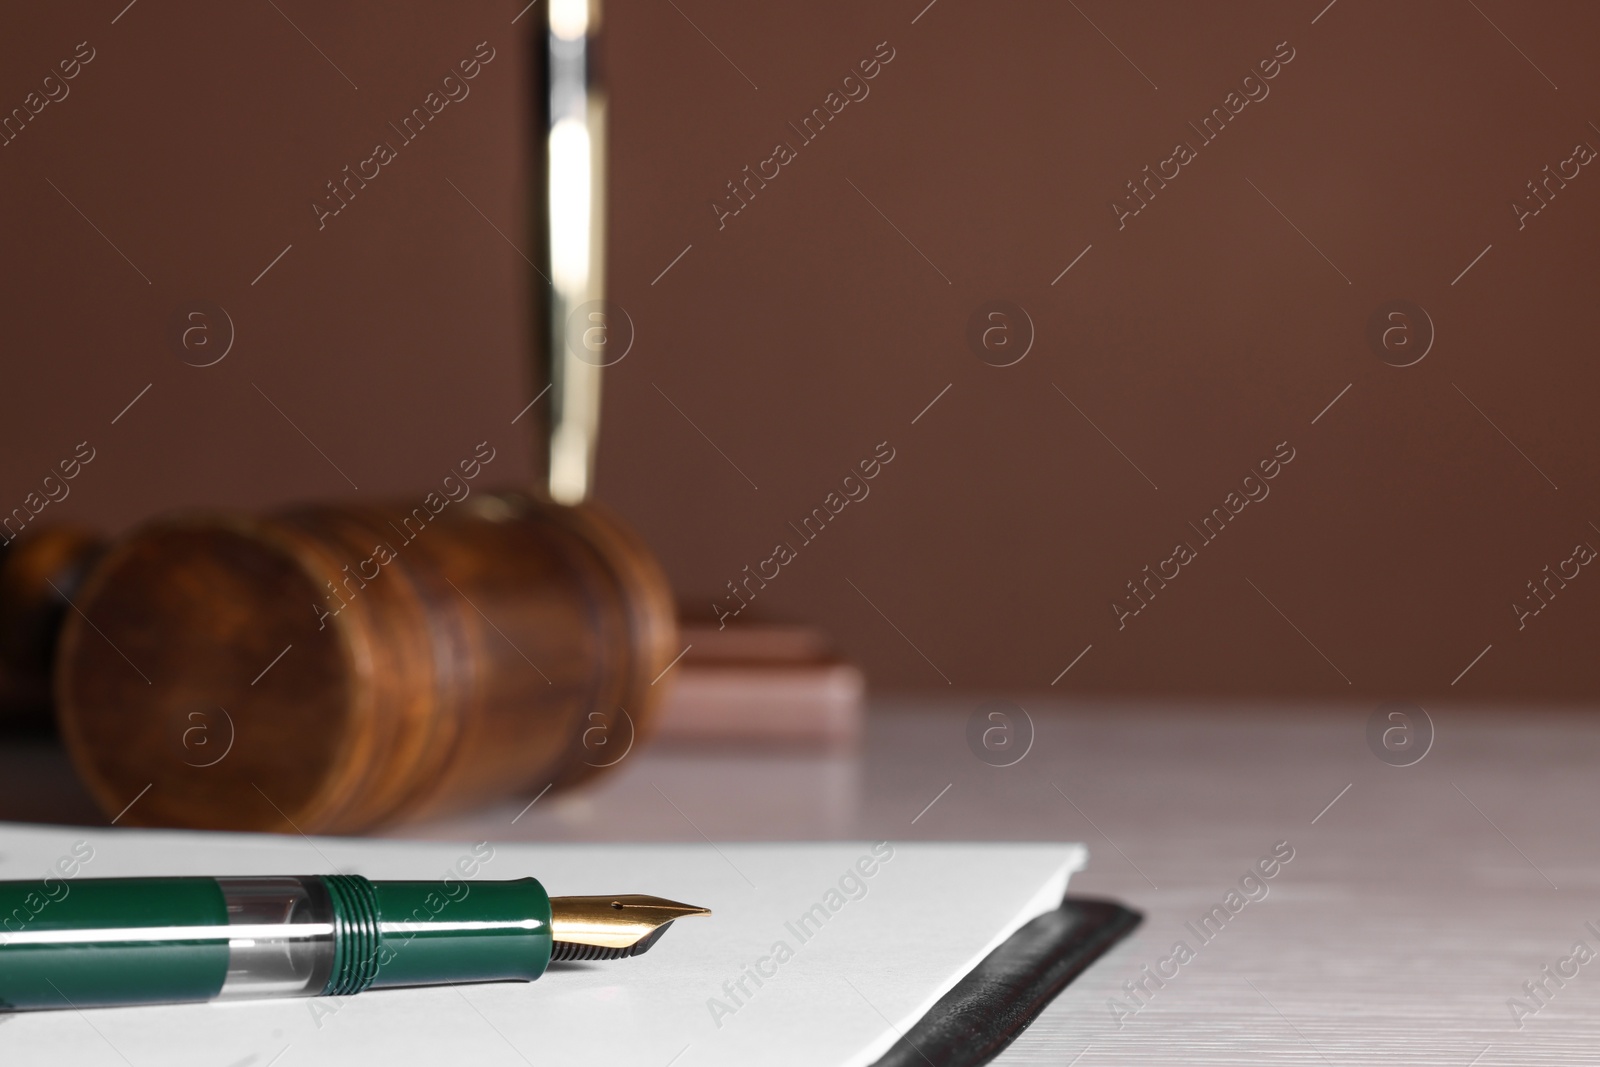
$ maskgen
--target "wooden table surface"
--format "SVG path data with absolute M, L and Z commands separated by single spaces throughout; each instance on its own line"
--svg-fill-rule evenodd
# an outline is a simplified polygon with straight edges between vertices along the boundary
M 1600 720 L 1575 710 L 1429 709 L 1436 739 L 1421 761 L 1403 768 L 1382 762 L 1367 743 L 1368 707 L 1212 707 L 1026 702 L 1035 739 L 1020 763 L 991 767 L 969 749 L 966 726 L 978 700 L 878 704 L 860 752 L 775 755 L 758 751 L 650 748 L 628 753 L 613 776 L 582 794 L 513 801 L 466 817 L 398 829 L 395 835 L 503 840 L 1045 839 L 1086 841 L 1091 867 L 1072 882 L 1074 893 L 1118 898 L 1146 914 L 1142 928 L 1071 986 L 998 1062 L 1005 1064 L 1307 1064 L 1544 1065 L 1600 1062 L 1600 929 Z M 6 818 L 82 818 L 80 803 L 36 757 L 28 780 L 13 751 L 0 758 L 15 797 L 0 813 Z M 1227 895 L 1273 848 L 1294 857 L 1229 901 Z M 1215 905 L 1228 917 L 1205 942 L 1194 931 Z M 1135 1000 L 1123 988 L 1129 981 L 1144 983 Z

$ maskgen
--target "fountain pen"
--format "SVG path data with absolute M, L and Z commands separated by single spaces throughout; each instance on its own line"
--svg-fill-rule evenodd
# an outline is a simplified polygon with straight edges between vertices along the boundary
M 375 988 L 538 979 L 552 961 L 599 961 L 638 956 L 652 947 L 675 919 L 710 911 L 649 895 L 550 897 L 537 879 L 449 881 L 375 881 L 349 874 L 296 877 L 162 877 L 0 882 L 0 1011 L 283 997 L 343 996 Z

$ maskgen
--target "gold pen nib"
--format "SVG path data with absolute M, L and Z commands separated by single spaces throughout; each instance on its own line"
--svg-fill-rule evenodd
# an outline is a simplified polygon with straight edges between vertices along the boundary
M 636 956 L 648 951 L 676 919 L 687 916 L 712 914 L 708 909 L 647 895 L 631 894 L 616 896 L 551 897 L 553 945 L 551 959 L 555 961 L 604 960 Z

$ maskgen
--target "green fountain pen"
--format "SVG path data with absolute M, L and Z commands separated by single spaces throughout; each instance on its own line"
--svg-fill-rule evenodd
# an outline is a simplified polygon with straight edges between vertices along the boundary
M 645 953 L 678 917 L 709 914 L 706 909 L 643 895 L 551 898 L 536 878 L 445 882 L 375 881 L 349 874 L 297 877 L 202 877 L 79 879 L 67 882 L 0 882 L 0 1011 L 301 996 L 344 996 L 372 988 L 538 979 L 552 961 L 618 959 Z

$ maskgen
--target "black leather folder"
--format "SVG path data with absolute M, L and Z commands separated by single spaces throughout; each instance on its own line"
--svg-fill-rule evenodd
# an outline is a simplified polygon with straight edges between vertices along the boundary
M 1114 902 L 1068 896 L 1059 908 L 1030 921 L 993 951 L 947 993 L 878 1061 L 874 1067 L 977 1067 L 990 1062 L 1013 1041 L 1068 984 L 1142 921 L 1142 915 Z

